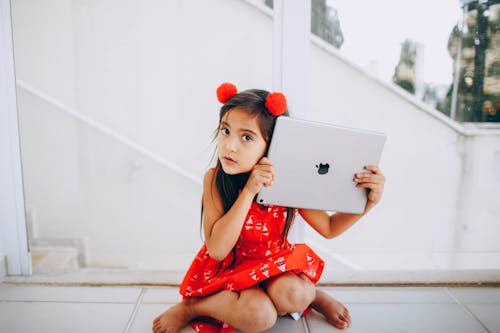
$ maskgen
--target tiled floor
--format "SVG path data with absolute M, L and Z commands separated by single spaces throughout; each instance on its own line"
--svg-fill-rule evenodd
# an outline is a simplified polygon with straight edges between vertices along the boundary
M 73 333 L 84 332 L 100 333 L 121 332 L 128 333 L 150 332 L 152 319 L 172 304 L 180 300 L 176 287 L 80 287 L 15 284 L 2 283 L 0 287 L 0 332 L 31 332 L 44 333 L 69 332 Z M 500 288 L 389 287 L 322 287 L 329 293 L 346 304 L 350 310 L 354 324 L 344 332 L 375 332 L 379 333 L 404 332 L 443 332 L 447 333 L 500 332 Z M 313 312 L 304 319 L 297 321 L 282 317 L 270 332 L 288 332 L 292 333 L 305 332 L 334 332 L 338 330 L 327 324 L 319 314 Z M 182 332 L 192 332 L 189 328 Z

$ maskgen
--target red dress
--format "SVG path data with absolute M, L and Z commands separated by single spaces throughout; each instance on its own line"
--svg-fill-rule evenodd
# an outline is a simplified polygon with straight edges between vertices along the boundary
M 297 274 L 303 272 L 314 284 L 318 281 L 323 270 L 324 261 L 305 244 L 290 244 L 282 239 L 281 234 L 284 229 L 286 220 L 286 208 L 279 206 L 262 206 L 253 202 L 248 213 L 239 238 L 232 252 L 223 261 L 216 261 L 209 256 L 205 244 L 201 248 L 187 272 L 180 286 L 180 292 L 184 298 L 192 297 L 207 296 L 223 290 L 243 290 L 260 283 L 270 277 L 291 271 Z M 198 318 L 190 324 L 199 332 L 234 332 L 234 328 L 228 325 L 209 318 Z

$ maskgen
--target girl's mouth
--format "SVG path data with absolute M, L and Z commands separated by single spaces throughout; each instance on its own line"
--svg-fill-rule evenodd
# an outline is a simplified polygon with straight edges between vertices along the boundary
M 234 164 L 237 162 L 231 158 L 227 156 L 224 157 L 225 162 L 232 164 Z

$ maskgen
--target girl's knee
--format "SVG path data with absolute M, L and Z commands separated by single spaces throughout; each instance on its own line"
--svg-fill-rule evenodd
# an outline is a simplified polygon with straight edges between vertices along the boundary
M 313 300 L 315 295 L 314 284 L 312 287 L 304 283 L 300 282 L 298 283 L 292 283 L 290 287 L 285 290 L 286 299 L 287 303 L 289 303 L 291 307 L 295 307 L 297 311 L 301 311 L 308 307 Z
M 250 299 L 241 304 L 238 307 L 236 315 L 237 315 L 238 328 L 246 332 L 261 332 L 270 329 L 276 322 L 278 316 L 275 308 L 271 300 L 267 297 L 262 299 Z
M 314 299 L 315 295 L 315 285 L 310 280 L 297 277 L 292 278 L 288 278 L 281 281 L 274 281 L 276 282 L 271 292 L 273 300 L 280 313 L 287 312 L 295 312 L 302 311 L 310 305 Z

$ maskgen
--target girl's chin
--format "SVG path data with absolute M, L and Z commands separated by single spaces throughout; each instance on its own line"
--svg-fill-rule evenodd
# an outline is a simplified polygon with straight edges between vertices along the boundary
M 222 162 L 221 164 L 223 172 L 229 175 L 236 175 L 245 173 L 250 171 L 251 170 L 245 171 L 247 170 L 242 170 L 239 168 L 232 167 L 228 166 L 225 166 Z
M 233 169 L 235 168 L 224 167 L 224 165 L 222 165 L 222 168 L 224 172 L 225 173 L 229 175 L 233 175 L 240 174 L 241 172 L 237 170 Z

